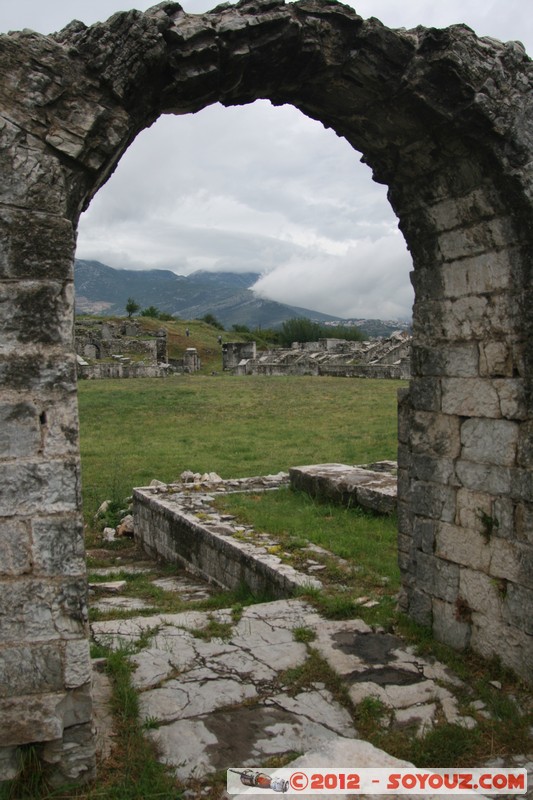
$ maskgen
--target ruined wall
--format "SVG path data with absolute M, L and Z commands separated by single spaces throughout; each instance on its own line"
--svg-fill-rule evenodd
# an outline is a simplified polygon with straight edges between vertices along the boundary
M 112 322 L 97 320 L 85 319 L 81 320 L 77 319 L 75 325 L 75 345 L 76 353 L 81 357 L 90 361 L 108 359 L 118 354 L 137 357 L 141 357 L 146 364 L 155 365 L 162 363 L 166 363 L 168 358 L 166 329 L 161 329 L 156 332 L 149 332 L 143 329 L 140 323 L 133 321 Z
M 237 375 L 293 375 L 351 377 L 406 380 L 410 379 L 410 355 L 411 341 L 408 334 L 397 334 L 385 340 L 351 341 L 336 339 L 322 339 L 317 342 L 293 343 L 290 349 L 284 348 L 277 348 L 256 353 L 254 343 L 228 343 L 223 346 L 223 368 Z
M 309 0 L 284 5 L 274 0 L 256 0 L 194 16 L 169 1 L 146 12 L 126 12 L 89 28 L 78 22 L 49 37 L 25 31 L 0 37 L 0 201 L 1 405 L 0 614 L 2 637 L 0 648 L 0 761 L 3 778 L 13 773 L 18 747 L 37 742 L 42 759 L 54 765 L 55 781 L 92 775 L 85 571 L 83 566 L 74 349 L 72 269 L 77 219 L 137 134 L 164 113 L 193 113 L 216 101 L 229 106 L 268 97 L 274 105 L 289 103 L 343 135 L 368 163 L 376 180 L 385 184 L 413 259 L 415 296 L 412 384 L 400 407 L 399 543 L 406 610 L 446 641 L 497 656 L 524 676 L 532 676 L 533 538 L 533 349 L 526 344 L 533 334 L 532 244 L 532 118 L 531 63 L 519 44 L 479 39 L 467 27 L 392 31 L 340 4 Z

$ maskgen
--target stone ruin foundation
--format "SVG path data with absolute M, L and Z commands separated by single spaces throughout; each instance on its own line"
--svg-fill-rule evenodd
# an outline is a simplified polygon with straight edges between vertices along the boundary
M 89 779 L 94 771 L 85 573 L 81 517 L 75 355 L 73 341 L 73 262 L 78 218 L 137 134 L 165 113 L 193 113 L 212 103 L 245 104 L 264 97 L 277 106 L 288 102 L 345 137 L 389 190 L 389 197 L 412 256 L 415 297 L 410 389 L 401 393 L 399 419 L 399 555 L 403 580 L 402 607 L 419 622 L 430 625 L 438 638 L 458 648 L 469 646 L 488 658 L 495 655 L 527 680 L 533 673 L 533 423 L 532 274 L 532 64 L 519 43 L 480 38 L 462 24 L 445 29 L 389 30 L 375 19 L 363 20 L 353 9 L 324 0 L 301 0 L 286 6 L 275 0 L 246 0 L 202 15 L 187 15 L 176 2 L 166 2 L 146 12 L 124 12 L 88 28 L 78 21 L 47 37 L 27 30 L 1 36 L 0 199 L 1 404 L 0 615 L 0 771 L 3 779 L 14 776 L 21 748 L 33 744 L 57 781 Z

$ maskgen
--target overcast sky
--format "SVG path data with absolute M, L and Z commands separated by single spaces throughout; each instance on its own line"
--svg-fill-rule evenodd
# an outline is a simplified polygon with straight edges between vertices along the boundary
M 410 318 L 413 297 L 408 275 L 412 265 L 383 186 L 373 183 L 369 169 L 359 163 L 359 155 L 345 141 L 291 107 L 274 108 L 265 100 L 243 107 L 211 106 L 195 115 L 162 118 L 150 129 L 142 133 L 124 156 L 115 174 L 98 194 L 80 221 L 77 257 L 98 260 L 117 268 L 164 268 L 186 275 L 198 269 L 261 272 L 257 290 L 266 297 L 347 318 Z M 349 2 L 363 18 L 374 16 L 390 27 L 445 26 L 463 21 L 480 34 L 505 40 L 520 39 L 533 54 L 533 17 L 529 0 L 381 0 Z M 0 32 L 27 27 L 45 33 L 60 29 L 74 18 L 89 24 L 131 7 L 145 10 L 155 3 L 142 0 L 2 0 L 0 7 Z M 201 13 L 216 5 L 219 0 L 188 0 L 182 4 L 188 13 Z

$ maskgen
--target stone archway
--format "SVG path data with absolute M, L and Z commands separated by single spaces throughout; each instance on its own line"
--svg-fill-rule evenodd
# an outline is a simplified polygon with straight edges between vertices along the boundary
M 519 44 L 480 39 L 464 25 L 440 30 L 393 31 L 330 0 L 304 0 L 285 6 L 277 0 L 248 0 L 198 16 L 185 14 L 177 3 L 164 3 L 146 12 L 122 13 L 89 28 L 76 22 L 51 37 L 25 31 L 1 37 L 0 264 L 3 341 L 0 368 L 4 390 L 1 405 L 0 618 L 2 622 L 0 700 L 0 763 L 8 764 L 21 744 L 40 743 L 42 758 L 57 765 L 58 780 L 88 777 L 93 769 L 85 581 L 80 510 L 76 387 L 72 329 L 73 303 L 72 270 L 77 219 L 139 131 L 165 113 L 184 114 L 218 101 L 225 105 L 249 103 L 260 97 L 293 105 L 346 138 L 372 168 L 376 180 L 389 186 L 389 197 L 413 257 L 415 290 L 413 380 L 400 402 L 399 546 L 404 608 L 418 621 L 432 625 L 437 637 L 457 647 L 471 646 L 486 657 L 495 654 L 524 677 L 532 676 L 533 537 L 532 348 L 527 346 L 533 330 L 532 252 L 531 63 Z

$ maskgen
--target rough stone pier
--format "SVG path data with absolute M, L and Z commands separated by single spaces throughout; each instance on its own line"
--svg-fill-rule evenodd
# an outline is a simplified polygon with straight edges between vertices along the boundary
M 400 396 L 398 497 L 400 562 L 403 579 L 403 608 L 447 643 L 499 658 L 528 681 L 533 673 L 533 278 L 533 118 L 532 65 L 521 44 L 477 37 L 470 28 L 391 30 L 331 0 L 247 0 L 200 15 L 186 14 L 177 2 L 165 2 L 147 11 L 122 12 L 89 28 L 77 21 L 47 37 L 27 30 L 0 36 L 0 287 L 1 329 L 0 478 L 1 487 L 0 642 L 0 764 L 16 762 L 20 747 L 32 743 L 59 781 L 90 779 L 94 772 L 85 573 L 82 538 L 75 356 L 73 340 L 73 263 L 78 219 L 138 133 L 166 114 L 197 112 L 210 104 L 237 105 L 268 98 L 275 106 L 289 103 L 345 138 L 384 185 L 413 259 L 414 306 L 410 388 Z

